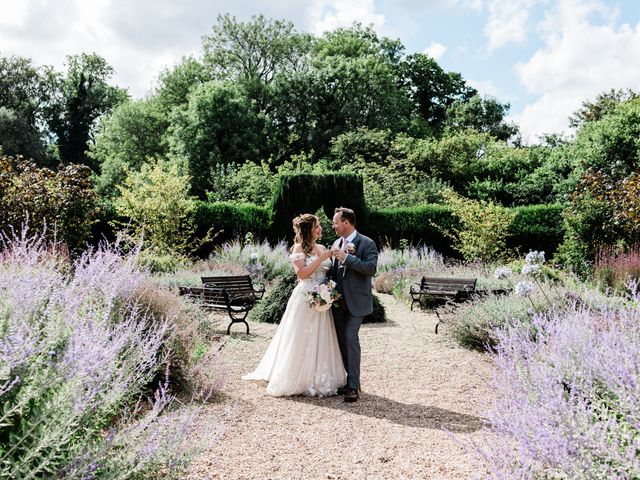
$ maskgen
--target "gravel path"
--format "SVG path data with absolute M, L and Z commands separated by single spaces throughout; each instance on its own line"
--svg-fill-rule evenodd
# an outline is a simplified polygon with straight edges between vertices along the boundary
M 471 440 L 482 443 L 488 439 L 488 433 L 482 429 L 482 411 L 490 397 L 491 364 L 488 356 L 457 347 L 441 335 L 434 335 L 435 315 L 413 311 L 389 295 L 379 295 L 390 321 L 386 324 L 364 325 L 360 331 L 362 351 L 362 393 L 359 402 L 347 405 L 341 397 L 319 398 L 296 397 L 274 398 L 266 395 L 264 384 L 240 380 L 241 376 L 256 366 L 275 330 L 275 325 L 251 323 L 251 336 L 240 334 L 228 338 L 223 350 L 229 377 L 222 399 L 207 406 L 197 430 L 192 433 L 192 442 L 214 433 L 221 417 L 225 417 L 226 430 L 220 441 L 197 457 L 189 468 L 188 479 L 463 479 L 482 468 L 477 455 L 468 453 L 461 444 L 469 444 Z M 223 317 L 216 317 L 222 326 L 227 327 Z M 239 331 L 242 325 L 234 325 Z

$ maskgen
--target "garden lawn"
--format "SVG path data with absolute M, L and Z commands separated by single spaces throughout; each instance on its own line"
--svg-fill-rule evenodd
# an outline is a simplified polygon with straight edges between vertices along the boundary
M 241 376 L 256 366 L 277 327 L 271 324 L 251 323 L 251 335 L 238 334 L 228 338 L 222 350 L 229 369 L 228 383 L 221 398 L 205 407 L 200 424 L 191 433 L 193 443 L 211 434 L 222 416 L 226 419 L 226 431 L 219 442 L 204 452 L 191 465 L 185 477 L 192 479 L 263 479 L 267 478 L 344 479 L 462 479 L 483 471 L 481 460 L 463 447 L 473 441 L 484 445 L 492 434 L 483 428 L 483 414 L 491 400 L 491 361 L 488 355 L 458 347 L 442 335 L 434 335 L 435 315 L 411 310 L 388 294 L 379 296 L 386 309 L 389 320 L 386 324 L 366 324 L 360 330 L 362 353 L 362 393 L 359 403 L 345 404 L 341 397 L 319 398 L 300 397 L 276 398 L 266 395 L 265 384 L 241 380 Z M 219 323 L 220 332 L 225 329 L 228 321 L 224 316 L 212 315 L 211 320 Z M 242 325 L 233 328 L 242 331 Z

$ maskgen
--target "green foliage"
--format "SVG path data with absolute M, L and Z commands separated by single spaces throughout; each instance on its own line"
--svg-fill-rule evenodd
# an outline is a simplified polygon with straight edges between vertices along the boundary
M 192 179 L 191 192 L 201 199 L 206 198 L 206 192 L 212 189 L 212 179 L 217 165 L 234 163 L 241 164 L 247 160 L 258 161 L 260 142 L 256 132 L 260 131 L 258 118 L 252 109 L 250 102 L 242 88 L 230 83 L 208 82 L 195 88 L 189 96 L 188 105 L 174 111 L 169 130 L 169 140 L 172 152 L 185 160 Z
M 260 205 L 265 205 L 271 199 L 276 179 L 266 163 L 257 164 L 248 161 L 241 165 L 231 164 L 215 166 L 211 182 L 211 190 L 207 192 L 207 201 L 212 202 L 227 201 L 241 203 L 254 203 Z
M 96 198 L 90 187 L 89 176 L 90 172 L 87 167 L 80 165 L 67 165 L 55 171 L 44 168 L 38 168 L 33 162 L 1 155 L 0 160 L 0 228 L 6 232 L 12 227 L 18 233 L 25 227 L 33 234 L 41 233 L 48 239 L 56 238 L 60 241 L 65 242 L 70 249 L 75 252 L 83 249 L 91 231 L 91 226 L 96 216 Z
M 226 202 L 220 202 L 212 203 L 197 201 L 195 214 L 196 234 L 197 238 L 204 238 L 210 230 L 215 234 L 215 240 L 218 244 L 231 241 L 236 238 L 244 238 L 247 233 L 251 233 L 253 238 L 257 241 L 266 237 L 270 227 L 270 209 L 253 204 L 238 204 Z M 203 245 L 197 251 L 198 255 L 206 257 L 213 247 Z
M 177 64 L 170 68 L 164 70 L 160 75 L 155 97 L 162 111 L 166 114 L 170 114 L 174 107 L 178 107 L 184 105 L 188 102 L 188 96 L 191 90 L 213 79 L 211 74 L 202 63 L 192 57 L 185 57 Z
M 544 251 L 549 258 L 562 242 L 564 235 L 564 219 L 563 214 L 566 207 L 562 205 L 531 205 L 524 207 L 517 207 L 510 210 L 514 213 L 513 220 L 508 228 L 509 234 L 507 238 L 507 249 L 514 251 L 519 250 L 522 254 L 531 251 Z
M 273 221 L 271 233 L 273 240 L 292 239 L 292 219 L 299 214 L 314 212 L 323 207 L 328 217 L 332 218 L 336 207 L 342 206 L 352 208 L 355 212 L 358 223 L 366 224 L 366 211 L 364 201 L 362 178 L 358 175 L 349 173 L 316 174 L 303 173 L 299 174 L 280 174 L 278 181 L 270 207 L 271 207 Z
M 96 179 L 96 190 L 102 198 L 114 198 L 117 194 L 116 185 L 121 184 L 130 171 L 139 171 L 145 161 L 165 156 L 167 152 L 164 136 L 169 124 L 167 117 L 163 112 L 158 101 L 154 100 L 135 100 L 122 103 L 100 124 L 100 130 L 96 136 L 95 142 L 91 146 L 88 155 L 95 163 L 100 165 L 100 174 Z
M 478 94 L 468 99 L 460 100 L 455 102 L 448 107 L 445 123 L 445 129 L 452 130 L 464 130 L 471 129 L 478 132 L 487 133 L 499 140 L 507 141 L 513 137 L 518 133 L 518 128 L 515 124 L 506 122 L 505 119 L 511 105 L 500 103 L 497 99 L 489 97 L 481 98 Z
M 632 247 L 640 236 L 640 173 L 634 173 L 618 182 L 602 171 L 588 171 L 584 174 L 572 196 L 570 205 L 566 212 L 565 217 L 567 235 L 561 252 L 563 262 L 581 274 L 587 273 L 589 262 L 595 258 L 596 249 L 601 246 Z
M 590 168 L 600 170 L 615 180 L 620 180 L 625 177 L 640 169 L 640 98 L 635 98 L 617 106 L 611 113 L 596 121 L 586 123 L 576 136 L 574 148 L 574 156 L 582 162 L 584 172 Z
M 47 106 L 55 95 L 55 75 L 50 67 L 35 67 L 30 59 L 15 56 L 5 57 L 0 57 L 0 145 L 3 149 L 4 154 L 14 156 L 20 155 L 34 160 L 38 166 L 52 167 L 56 162 L 52 155 L 47 153 L 44 145 L 42 125 L 44 121 L 43 108 Z
M 601 120 L 604 117 L 615 112 L 616 108 L 621 104 L 633 99 L 638 98 L 638 94 L 629 89 L 612 89 L 598 95 L 594 101 L 584 101 L 581 106 L 570 118 L 570 126 L 574 128 L 579 129 L 587 123 Z
M 268 290 L 263 299 L 257 303 L 255 307 L 250 312 L 248 318 L 253 321 L 271 323 L 279 323 L 285 311 L 289 299 L 297 283 L 297 277 L 293 269 L 289 269 L 287 273 L 278 278 L 278 282 Z
M 88 165 L 95 171 L 99 170 L 99 165 L 86 155 L 87 145 L 94 126 L 94 122 L 101 116 L 109 112 L 128 97 L 126 91 L 117 87 L 110 86 L 107 82 L 113 73 L 113 68 L 98 54 L 83 54 L 67 56 L 67 69 L 66 76 L 59 79 L 57 89 L 60 94 L 47 110 L 47 121 L 51 130 L 57 136 L 57 143 L 62 161 L 70 163 L 76 163 Z
M 442 132 L 447 114 L 448 107 L 456 101 L 465 101 L 477 92 L 468 86 L 459 73 L 445 72 L 434 59 L 425 54 L 418 53 L 407 56 L 399 65 L 402 82 L 408 89 L 410 99 L 415 108 L 414 113 L 421 121 L 421 134 L 431 136 L 438 135 Z
M 45 150 L 39 132 L 27 123 L 27 119 L 14 111 L 3 106 L 0 106 L 0 145 L 5 155 L 14 156 L 19 155 L 33 160 L 40 165 L 47 163 Z
M 419 207 L 376 210 L 369 212 L 368 222 L 362 227 L 362 231 L 373 238 L 378 245 L 385 245 L 398 246 L 402 238 L 406 239 L 413 245 L 428 245 L 437 251 L 449 256 L 455 253 L 451 247 L 451 242 L 442 232 L 458 227 L 459 223 L 452 215 L 450 207 L 443 205 L 425 205 Z
M 131 172 L 124 181 L 122 186 L 118 185 L 120 195 L 115 201 L 116 213 L 129 220 L 128 226 L 132 231 L 134 238 L 143 235 L 147 244 L 161 254 L 186 252 L 194 230 L 193 217 L 196 208 L 194 199 L 188 193 L 190 180 L 188 175 L 181 173 L 177 164 L 158 160 L 157 162 L 143 165 L 139 172 Z
M 460 220 L 460 228 L 455 228 L 447 233 L 453 238 L 453 247 L 460 252 L 466 261 L 487 261 L 503 259 L 509 256 L 507 248 L 507 239 L 509 235 L 509 228 L 515 216 L 513 212 L 505 208 L 489 202 L 476 201 L 464 198 L 450 190 L 443 192 L 443 197 L 452 208 L 452 214 Z

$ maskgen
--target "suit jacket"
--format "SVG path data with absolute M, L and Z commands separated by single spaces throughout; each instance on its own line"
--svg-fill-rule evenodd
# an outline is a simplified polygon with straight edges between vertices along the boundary
M 373 304 L 371 280 L 377 270 L 378 251 L 374 241 L 368 237 L 357 233 L 353 241 L 356 250 L 355 254 L 348 254 L 342 266 L 335 258 L 331 275 L 337 284 L 337 288 L 342 294 L 347 307 L 352 316 L 363 317 L 373 312 Z M 333 247 L 340 247 L 341 239 L 339 238 L 334 242 Z

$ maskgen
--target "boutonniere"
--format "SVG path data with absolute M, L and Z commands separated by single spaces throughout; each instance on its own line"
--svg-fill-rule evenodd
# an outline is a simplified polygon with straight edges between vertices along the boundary
M 350 254 L 353 255 L 355 254 L 356 250 L 356 248 L 354 244 L 350 242 L 350 243 L 347 244 L 345 251 Z

